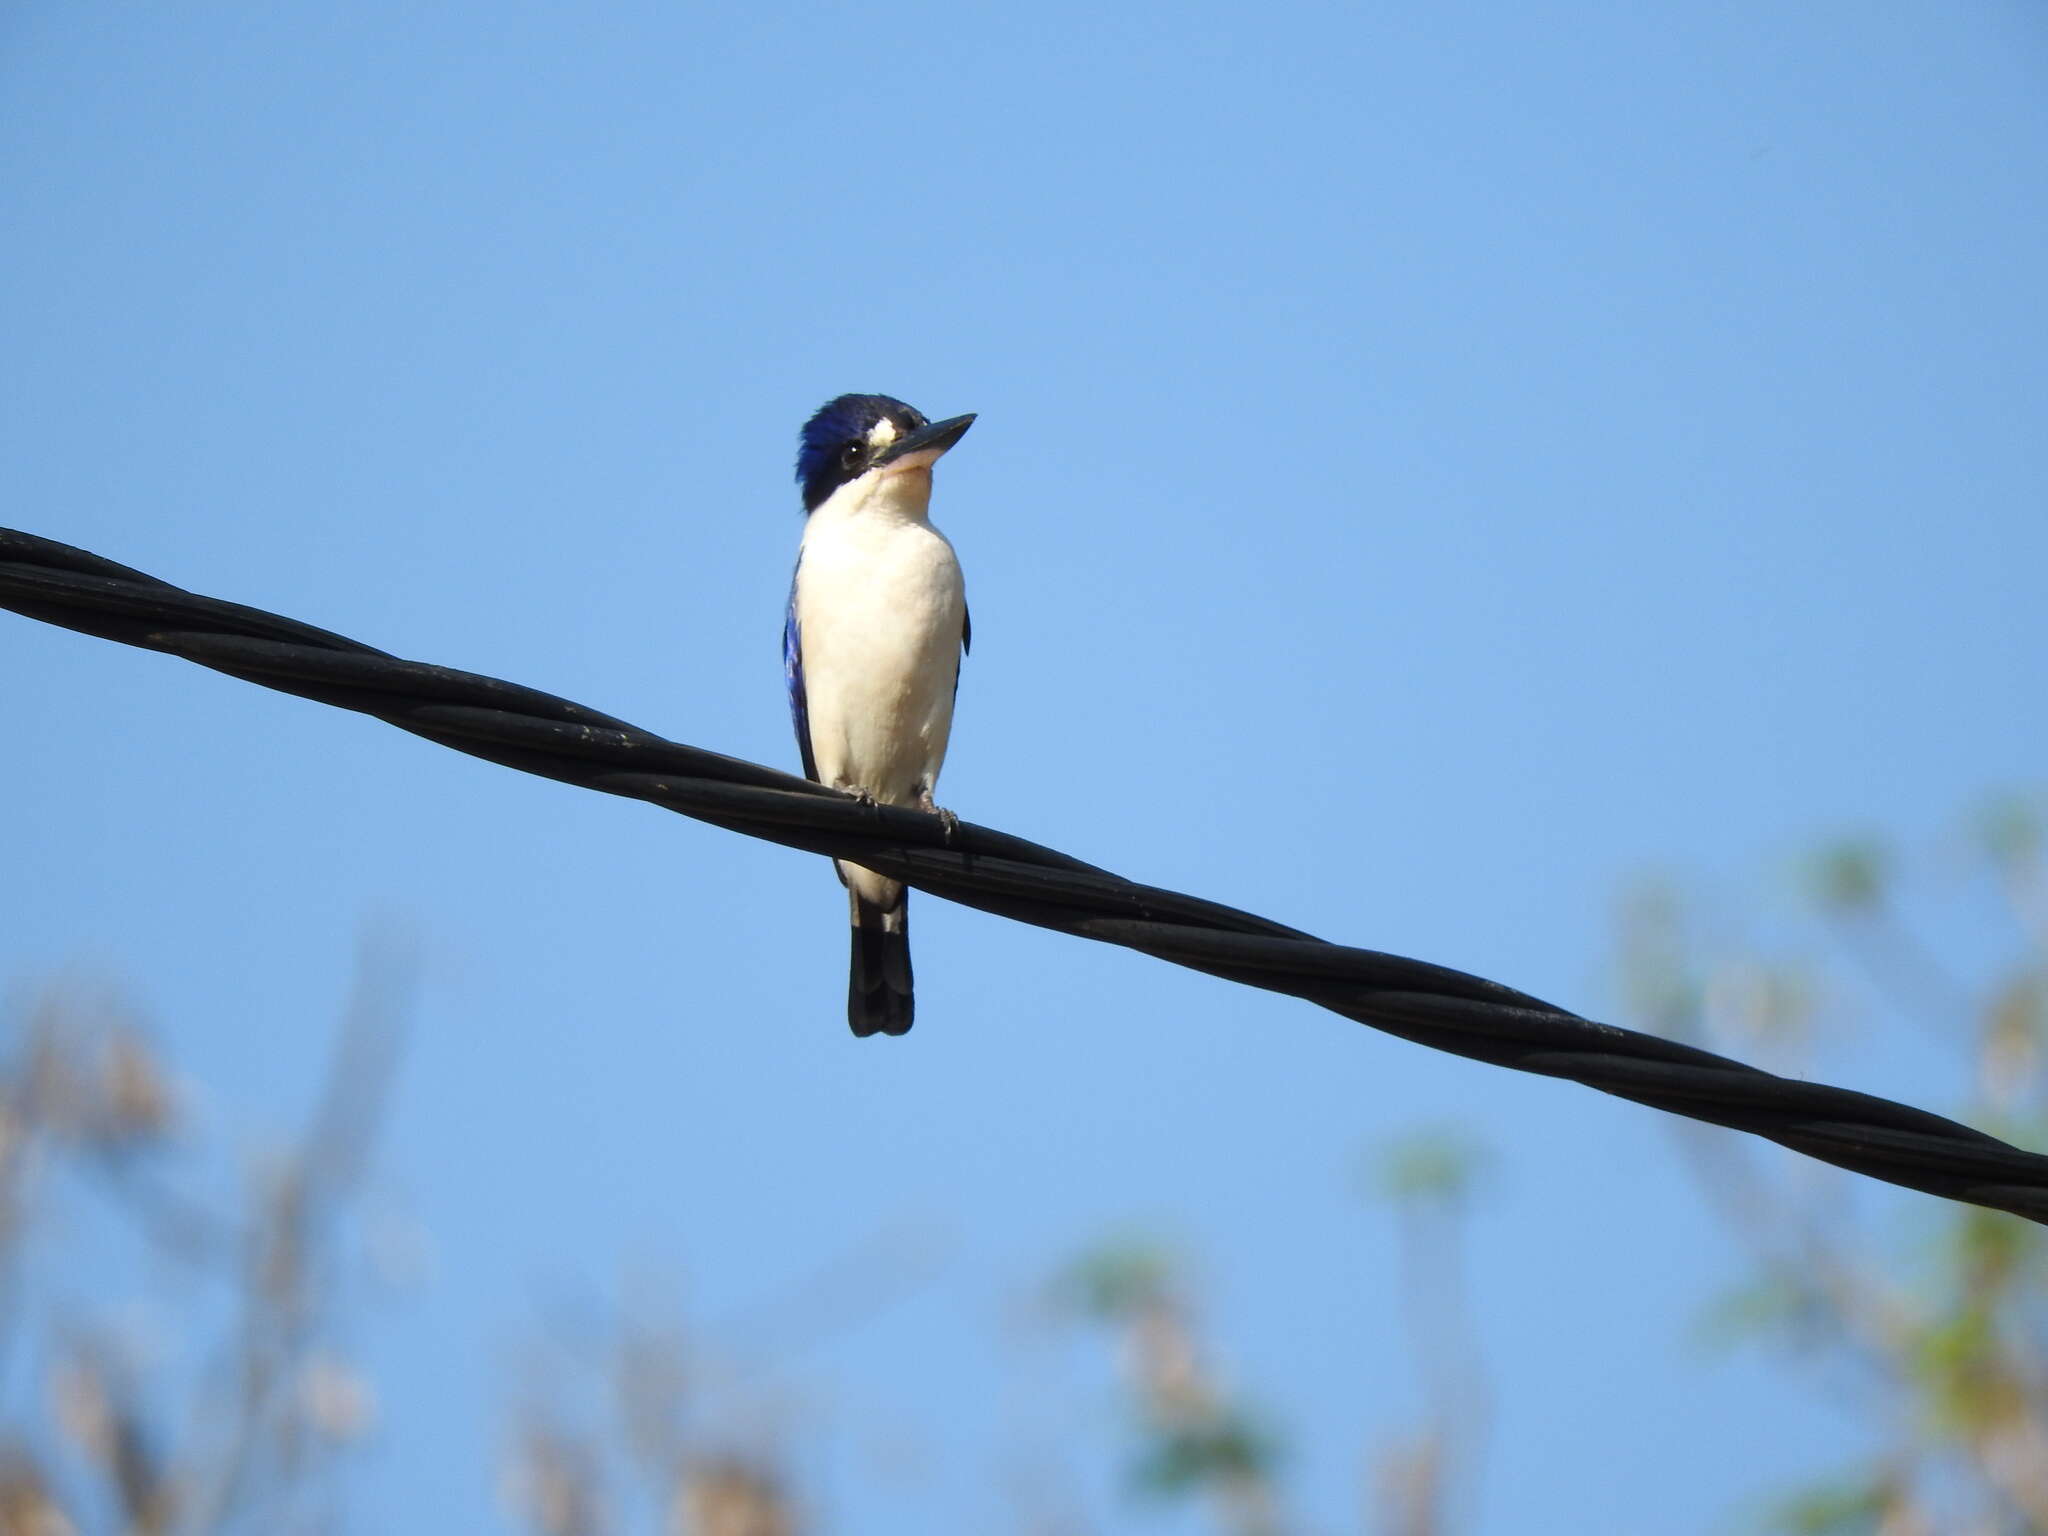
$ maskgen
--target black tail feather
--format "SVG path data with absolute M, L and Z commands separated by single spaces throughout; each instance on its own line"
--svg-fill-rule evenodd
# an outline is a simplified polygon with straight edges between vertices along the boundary
M 888 911 L 852 896 L 852 939 L 848 1007 L 849 1025 L 856 1036 L 864 1037 L 878 1032 L 891 1035 L 905 1035 L 913 1025 L 914 999 L 907 921 L 908 891 L 902 893 L 896 906 Z

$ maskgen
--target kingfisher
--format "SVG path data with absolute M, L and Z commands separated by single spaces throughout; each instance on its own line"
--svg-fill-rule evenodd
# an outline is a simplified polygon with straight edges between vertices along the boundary
M 916 807 L 945 817 L 933 798 L 948 744 L 961 664 L 972 637 L 961 569 L 951 542 L 928 520 L 934 465 L 969 430 L 973 413 L 934 422 L 901 400 L 879 394 L 845 394 L 822 405 L 802 428 L 796 470 L 806 515 L 784 628 L 784 670 L 805 776 L 875 804 Z M 914 1023 L 906 886 L 856 864 L 834 861 L 849 898 L 852 937 L 847 1019 L 854 1035 L 903 1035 Z

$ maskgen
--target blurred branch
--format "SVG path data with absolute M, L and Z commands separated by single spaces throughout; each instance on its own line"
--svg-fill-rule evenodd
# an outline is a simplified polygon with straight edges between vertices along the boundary
M 1379 1525 L 1391 1536 L 1447 1536 L 1467 1525 L 1491 1417 L 1491 1403 L 1467 1287 L 1463 1240 L 1464 1215 L 1479 1184 L 1487 1158 L 1480 1145 L 1456 1129 L 1415 1132 L 1382 1148 L 1369 1167 L 1373 1184 L 1397 1214 L 1403 1314 L 1428 1406 L 1424 1427 L 1379 1455 Z
M 1844 1180 L 1787 1180 L 1765 1172 L 1748 1143 L 1686 1124 L 1678 1137 L 1708 1202 L 1747 1251 L 1753 1279 L 1717 1310 L 1723 1329 L 1792 1344 L 1808 1364 L 1863 1366 L 1862 1386 L 1846 1400 L 1867 1418 L 1876 1450 L 1865 1467 L 1809 1487 L 1774 1511 L 1777 1528 L 1800 1533 L 1925 1532 L 2048 1533 L 2048 1246 L 2036 1228 L 1990 1211 L 1948 1212 L 1929 1250 L 1931 1279 L 1917 1288 L 1901 1283 L 1899 1266 L 1856 1219 Z M 2009 799 L 1979 823 L 1977 850 L 2006 889 L 2019 925 L 2014 960 L 1982 990 L 1962 984 L 1900 918 L 1892 859 L 1871 839 L 1831 843 L 1809 864 L 1820 910 L 1861 967 L 1910 1014 L 1944 1020 L 1932 1037 L 1970 1048 L 1974 1099 L 1964 1114 L 1995 1120 L 2017 1137 L 2043 1131 L 2043 932 L 2037 921 L 2039 823 Z M 1729 977 L 1774 973 L 1755 959 L 1715 963 L 1700 960 L 1675 894 L 1666 889 L 1639 894 L 1623 911 L 1620 966 L 1632 1010 L 1675 1038 L 1713 1044 L 1734 1039 L 1802 1051 L 1813 1044 L 1810 999 L 1828 988 L 1820 966 L 1777 967 L 1782 987 L 1730 986 Z
M 50 986 L 17 1012 L 0 1075 L 0 1263 L 7 1278 L 5 1323 L 41 1357 L 49 1406 L 15 1405 L 14 1451 L 0 1458 L 0 1535 L 110 1528 L 142 1536 L 287 1529 L 311 1517 L 320 1469 L 366 1429 L 372 1410 L 369 1387 L 329 1342 L 341 1309 L 337 1268 L 347 1240 L 349 1201 L 361 1179 L 396 1059 L 401 1020 L 413 989 L 411 969 L 390 946 L 368 945 L 312 1123 L 248 1193 L 246 1209 L 224 1214 L 180 1172 L 181 1101 L 135 1013 L 106 994 Z M 19 1284 L 23 1252 L 32 1241 L 50 1248 L 54 1271 L 66 1273 L 60 1242 L 94 1223 L 111 1224 L 107 1237 L 175 1260 L 180 1273 L 218 1288 L 212 1297 L 181 1284 L 175 1342 L 194 1345 L 219 1313 L 222 1340 L 188 1372 L 178 1358 L 157 1360 L 123 1329 L 92 1320 L 113 1310 L 105 1261 L 96 1258 L 69 1292 L 30 1298 Z M 73 1186 L 102 1195 L 97 1214 L 63 1204 Z M 43 1424 L 60 1426 L 62 1442 L 40 1433 Z
M 1054 1301 L 1068 1313 L 1109 1326 L 1118 1335 L 1124 1376 L 1133 1396 L 1143 1438 L 1133 1475 L 1139 1488 L 1166 1498 L 1207 1497 L 1220 1529 L 1238 1536 L 1278 1536 L 1286 1527 L 1272 1475 L 1279 1453 L 1274 1438 L 1242 1403 L 1235 1400 L 1207 1358 L 1173 1264 L 1163 1250 L 1145 1243 L 1106 1245 L 1071 1265 L 1054 1283 Z
M 539 1536 L 603 1536 L 641 1528 L 675 1536 L 794 1536 L 802 1527 L 778 1446 L 773 1443 L 754 1387 L 715 1372 L 682 1324 L 643 1305 L 554 1329 L 535 1342 L 527 1387 L 515 1414 L 504 1479 L 506 1499 L 518 1519 Z
M 1951 1041 L 1974 1007 L 1968 990 L 1901 919 L 1892 899 L 1894 861 L 1888 849 L 1875 839 L 1841 839 L 1821 849 L 1808 863 L 1808 884 L 1819 910 L 1829 919 L 1834 933 L 1881 994 L 1887 994 L 1905 1017 L 1937 1039 Z

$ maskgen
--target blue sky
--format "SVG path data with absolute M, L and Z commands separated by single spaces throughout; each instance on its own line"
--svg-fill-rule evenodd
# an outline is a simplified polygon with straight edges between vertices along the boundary
M 2048 22 L 2033 4 L 1093 8 L 296 5 L 134 8 L 27 0 L 0 18 L 0 445 L 9 521 L 212 594 L 578 699 L 690 743 L 794 767 L 775 648 L 801 511 L 788 475 L 797 425 L 827 395 L 874 389 L 982 421 L 940 472 L 936 512 L 965 564 L 977 631 L 941 798 L 966 817 L 1340 939 L 1463 967 L 1603 1016 L 1615 895 L 1645 865 L 1681 870 L 1748 906 L 1811 837 L 1850 824 L 1927 844 L 1981 790 L 2040 781 L 2048 490 Z M 1312 1529 L 1351 1528 L 1364 1449 L 1415 1412 L 1387 1218 L 1357 1195 L 1362 1149 L 1419 1124 L 1467 1123 L 1500 1151 L 1471 1252 L 1497 1412 L 1478 1529 L 1711 1531 L 1743 1500 L 1852 1452 L 1852 1423 L 1764 1367 L 1702 1364 L 1683 1331 L 1735 1265 L 1650 1111 L 1418 1050 L 1292 1003 L 925 900 L 916 916 L 920 1024 L 907 1042 L 854 1042 L 843 1028 L 844 901 L 822 862 L 461 758 L 370 722 L 141 653 L 0 616 L 11 696 L 0 975 L 112 974 L 146 1001 L 214 1136 L 260 1146 L 310 1099 L 365 922 L 414 932 L 429 974 L 376 1182 L 431 1235 L 430 1280 L 359 1328 L 384 1415 L 351 1500 L 366 1529 L 490 1529 L 509 1359 L 547 1301 L 661 1273 L 710 1331 L 863 1245 L 915 1233 L 930 1275 L 874 1314 L 753 1362 L 805 1405 L 805 1496 L 829 1530 L 1004 1529 L 1019 1458 L 1051 1457 L 1109 1529 L 1183 1529 L 1116 1495 L 1114 1386 L 1086 1344 L 1018 1341 L 1008 1321 L 1051 1266 L 1113 1231 L 1160 1231 L 1190 1252 L 1232 1377 L 1291 1428 L 1290 1494 Z M 1852 1085 L 1938 1104 L 1961 1084 L 1876 1040 L 1840 1063 Z

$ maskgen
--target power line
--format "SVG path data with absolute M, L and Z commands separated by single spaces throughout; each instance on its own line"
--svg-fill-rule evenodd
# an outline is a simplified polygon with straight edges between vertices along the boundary
M 403 659 L 284 617 L 194 594 L 87 552 L 14 530 L 0 529 L 0 606 L 44 622 L 175 656 L 277 690 L 374 716 L 433 742 L 529 773 L 654 804 L 730 830 L 862 864 L 935 895 L 1027 923 L 1134 949 L 1214 976 L 1302 998 L 1404 1039 L 1497 1065 L 1571 1080 L 1661 1110 L 1759 1135 L 1866 1176 L 2048 1223 L 2048 1160 L 1948 1119 L 1872 1095 L 1780 1077 L 1692 1046 L 1592 1021 L 1487 980 L 1411 959 L 1337 945 L 1226 906 L 1133 882 L 1021 838 L 900 808 L 878 807 L 771 768 L 666 740 L 584 706 L 498 679 Z

